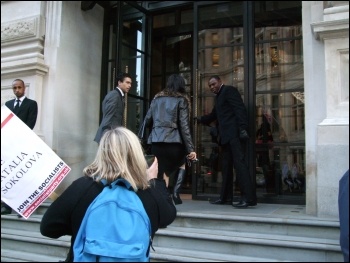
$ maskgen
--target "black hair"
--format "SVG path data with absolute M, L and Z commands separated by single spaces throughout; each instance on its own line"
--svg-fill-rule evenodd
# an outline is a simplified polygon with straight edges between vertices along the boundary
M 168 90 L 169 94 L 182 93 L 182 94 L 186 93 L 185 86 L 185 81 L 183 77 L 177 74 L 173 74 L 171 75 L 170 75 L 167 81 L 166 89 Z
M 213 75 L 209 77 L 209 80 L 213 79 L 213 78 L 217 80 L 218 81 L 222 80 L 221 79 L 218 75 Z
M 25 84 L 23 80 L 21 79 L 15 79 L 15 81 L 14 79 L 12 83 L 16 81 L 18 81 L 22 82 L 24 88 L 25 88 Z
M 119 73 L 116 77 L 116 83 L 118 86 L 118 81 L 123 82 L 124 82 L 125 78 L 129 78 L 132 79 L 131 75 L 128 73 L 123 72 Z

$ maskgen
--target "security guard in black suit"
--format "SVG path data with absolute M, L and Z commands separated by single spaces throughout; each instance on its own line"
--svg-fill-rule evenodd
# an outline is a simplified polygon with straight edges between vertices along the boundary
M 247 132 L 248 124 L 246 109 L 240 94 L 237 88 L 223 84 L 219 76 L 214 75 L 209 78 L 209 87 L 211 91 L 216 94 L 215 103 L 213 110 L 210 114 L 196 118 L 198 123 L 209 124 L 216 120 L 218 124 L 218 131 L 219 143 L 222 149 L 222 171 L 223 177 L 220 198 L 210 203 L 215 204 L 223 204 L 232 202 L 233 192 L 233 166 L 235 169 L 241 193 L 241 199 L 237 204 L 231 203 L 234 208 L 246 208 L 249 206 L 256 206 L 257 203 L 254 185 L 249 174 L 248 167 L 245 160 L 244 151 L 241 144 L 247 141 L 249 137 Z

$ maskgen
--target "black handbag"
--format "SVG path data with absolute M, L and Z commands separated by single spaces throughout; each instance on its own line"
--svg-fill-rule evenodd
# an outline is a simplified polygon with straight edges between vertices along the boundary
M 144 120 L 139 130 L 138 135 L 139 140 L 144 150 L 144 153 L 147 154 L 151 154 L 151 145 L 149 144 L 147 144 L 147 140 L 146 131 L 145 122 Z
M 145 136 L 145 121 L 143 121 L 141 127 L 139 129 L 138 133 L 138 137 L 141 143 L 142 140 L 144 140 Z

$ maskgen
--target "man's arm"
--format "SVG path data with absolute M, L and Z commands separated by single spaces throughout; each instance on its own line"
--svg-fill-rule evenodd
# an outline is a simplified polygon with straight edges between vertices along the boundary
M 28 113 L 28 117 L 26 121 L 26 125 L 31 129 L 33 129 L 36 123 L 38 112 L 38 106 L 36 101 L 32 100 L 29 102 L 31 102 L 29 106 Z
M 212 113 L 210 113 L 206 115 L 204 115 L 200 117 L 195 117 L 195 119 L 197 122 L 198 123 L 202 123 L 208 125 L 212 122 L 216 120 L 217 119 L 216 110 L 216 106 L 214 106 L 211 112 Z
M 117 118 L 116 116 L 118 108 L 118 103 L 121 103 L 119 97 L 117 93 L 113 93 L 115 94 L 110 94 L 110 96 L 106 97 L 105 100 L 103 112 L 104 112 L 104 118 L 103 122 L 104 124 L 102 128 L 102 134 L 107 130 L 114 128 L 119 125 L 117 122 Z
M 239 135 L 240 139 L 245 140 L 249 139 L 249 136 L 247 131 L 248 129 L 248 120 L 246 108 L 243 101 L 241 96 L 237 88 L 233 87 L 230 87 L 230 89 L 226 89 L 230 91 L 228 95 L 227 95 L 230 105 L 232 105 L 237 122 L 239 129 Z

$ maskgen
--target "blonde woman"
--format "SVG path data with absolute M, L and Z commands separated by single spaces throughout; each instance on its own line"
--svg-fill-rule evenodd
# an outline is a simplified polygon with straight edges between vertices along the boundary
M 128 181 L 141 200 L 148 215 L 151 223 L 152 233 L 152 238 L 159 227 L 163 228 L 172 223 L 176 216 L 176 209 L 168 195 L 164 180 L 157 179 L 158 167 L 158 163 L 157 158 L 148 170 L 147 165 L 142 148 L 136 135 L 129 130 L 123 127 L 120 127 L 106 132 L 101 139 L 97 153 L 94 161 L 83 170 L 84 176 L 74 181 L 51 205 L 43 216 L 40 229 L 42 235 L 52 238 L 58 238 L 65 235 L 71 235 L 71 246 L 66 261 L 73 261 L 74 256 L 72 248 L 81 223 L 86 211 L 90 204 L 102 190 L 104 186 L 100 181 L 104 178 L 109 184 L 119 178 L 123 178 Z

